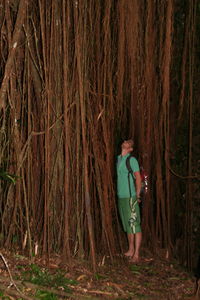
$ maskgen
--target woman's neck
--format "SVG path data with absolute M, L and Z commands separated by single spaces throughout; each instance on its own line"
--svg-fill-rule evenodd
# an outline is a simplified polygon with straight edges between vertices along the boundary
M 130 153 L 130 152 L 126 150 L 122 150 L 121 155 L 122 156 L 124 156 Z

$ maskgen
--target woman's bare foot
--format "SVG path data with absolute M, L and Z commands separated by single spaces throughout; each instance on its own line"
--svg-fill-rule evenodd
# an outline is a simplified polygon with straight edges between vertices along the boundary
M 124 257 L 125 256 L 129 258 L 133 256 L 134 252 L 135 251 L 129 251 L 131 250 L 127 251 L 128 252 L 124 253 Z
M 139 257 L 134 255 L 130 260 L 131 263 L 139 263 L 140 260 Z

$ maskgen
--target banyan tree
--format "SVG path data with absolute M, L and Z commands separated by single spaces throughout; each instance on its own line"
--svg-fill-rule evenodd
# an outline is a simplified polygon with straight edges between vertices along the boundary
M 115 162 L 121 140 L 132 137 L 135 142 L 135 155 L 148 174 L 149 186 L 143 205 L 143 246 L 155 252 L 158 247 L 165 249 L 167 255 L 178 255 L 181 262 L 191 269 L 199 249 L 199 208 L 198 204 L 199 188 L 199 148 L 198 144 L 199 112 L 198 100 L 200 91 L 199 78 L 199 56 L 200 6 L 197 0 L 30 0 L 0 0 L 0 109 L 0 165 L 1 169 L 0 194 L 0 246 L 19 250 L 31 255 L 37 254 L 49 256 L 58 251 L 66 261 L 73 257 L 84 257 L 91 259 L 94 269 L 99 254 L 107 254 L 112 258 L 122 250 L 126 242 L 118 216 L 116 204 L 116 183 Z

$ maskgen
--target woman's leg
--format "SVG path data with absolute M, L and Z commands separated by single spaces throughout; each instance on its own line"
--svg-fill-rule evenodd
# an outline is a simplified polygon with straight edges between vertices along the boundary
M 138 262 L 139 260 L 140 254 L 140 250 L 142 239 L 142 232 L 137 232 L 135 235 L 135 251 L 133 256 L 131 260 L 131 262 Z
M 129 249 L 128 250 L 124 255 L 128 257 L 132 257 L 133 256 L 135 251 L 134 250 L 134 234 L 130 233 L 129 235 L 129 233 L 127 234 L 128 240 Z

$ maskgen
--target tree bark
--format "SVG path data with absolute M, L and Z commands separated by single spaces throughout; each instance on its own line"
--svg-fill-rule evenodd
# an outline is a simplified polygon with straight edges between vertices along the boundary
M 12 40 L 12 44 L 10 49 L 5 67 L 3 80 L 1 85 L 0 94 L 0 108 L 5 108 L 6 103 L 6 98 L 8 85 L 13 65 L 17 49 L 20 47 L 19 43 L 23 33 L 22 28 L 25 19 L 27 6 L 27 0 L 20 0 L 19 5 L 16 22 L 15 25 Z

